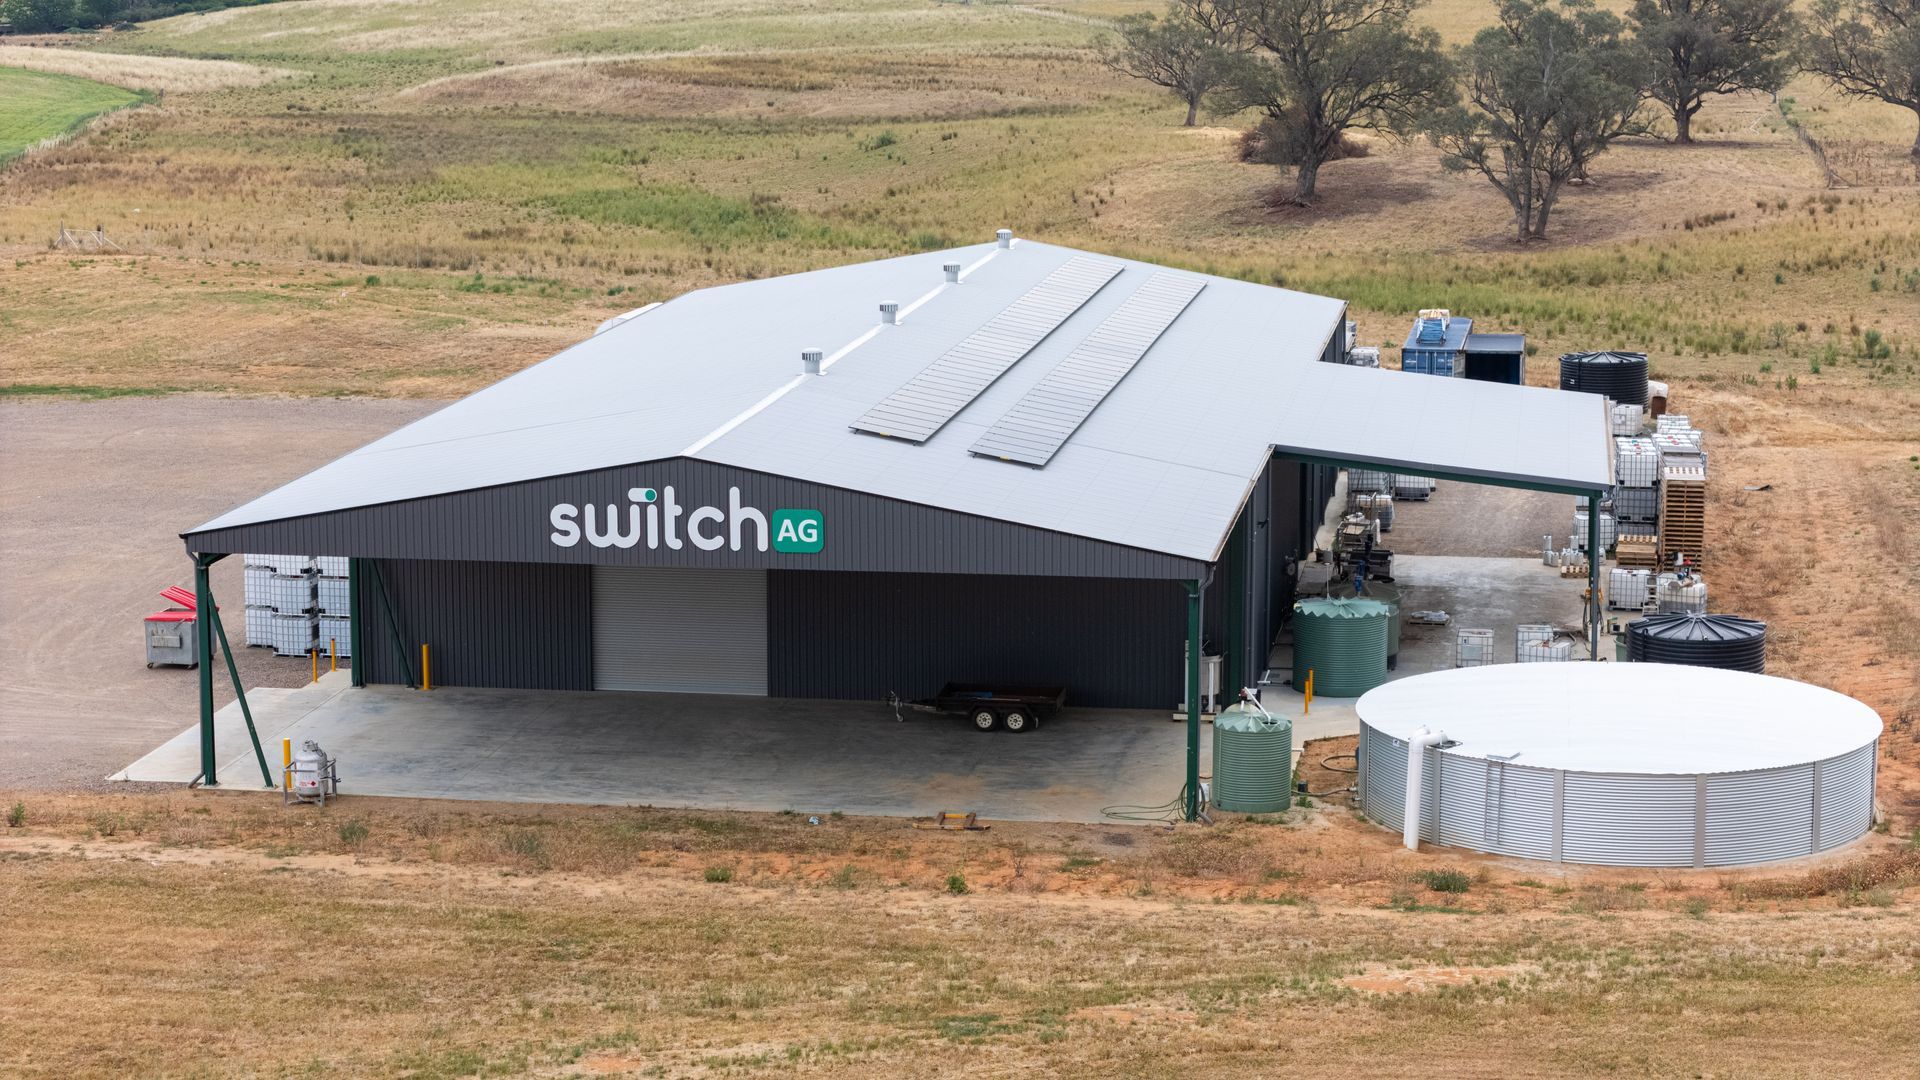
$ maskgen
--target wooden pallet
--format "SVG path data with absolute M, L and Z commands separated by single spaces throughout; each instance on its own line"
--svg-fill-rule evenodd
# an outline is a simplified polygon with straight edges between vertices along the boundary
M 1704 470 L 1697 467 L 1668 467 L 1663 470 L 1661 490 L 1659 559 L 1662 567 L 1671 566 L 1677 556 L 1683 556 L 1696 567 L 1704 564 L 1706 493 Z
M 1660 551 L 1659 538 L 1651 534 L 1622 533 L 1618 538 L 1615 550 L 1615 560 L 1617 565 L 1623 568 L 1658 569 Z

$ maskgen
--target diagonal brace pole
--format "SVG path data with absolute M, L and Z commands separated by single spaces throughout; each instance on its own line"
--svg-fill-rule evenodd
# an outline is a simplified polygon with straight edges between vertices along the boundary
M 388 591 L 384 582 L 384 576 L 378 559 L 368 559 L 367 563 L 376 591 L 380 598 L 406 683 L 409 688 L 417 688 L 419 684 L 415 678 L 404 637 Z
M 216 606 L 209 611 L 206 617 L 210 617 L 214 631 L 217 636 L 256 757 L 262 773 L 264 787 L 271 789 L 276 786 L 274 782 L 258 736 L 248 700 L 239 676 L 231 648 Z

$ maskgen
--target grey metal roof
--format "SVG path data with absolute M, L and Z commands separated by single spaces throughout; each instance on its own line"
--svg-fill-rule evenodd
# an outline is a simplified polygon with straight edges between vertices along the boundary
M 856 430 L 921 443 L 934 433 L 1070 317 L 1124 268 L 1118 261 L 1078 255 L 1058 267 L 1037 284 L 850 425 Z
M 1588 490 L 1611 485 L 1610 446 L 1604 405 L 1594 396 L 1317 363 L 1345 313 L 1338 300 L 1119 259 L 1122 270 L 1063 323 L 919 444 L 856 433 L 851 426 L 869 410 L 1081 252 L 1018 240 L 1009 249 L 986 244 L 699 290 L 673 299 L 212 520 L 187 534 L 675 457 L 704 460 L 1211 562 L 1274 447 L 1310 456 Z M 1041 469 L 974 456 L 969 450 L 1146 283 L 1162 273 L 1207 284 Z M 799 350 L 817 345 L 827 352 L 819 377 L 803 375 Z M 901 302 L 898 325 L 880 325 L 881 301 Z M 960 283 L 945 283 L 942 264 L 965 264 Z
M 1193 274 L 1156 273 L 1054 368 L 970 448 L 973 454 L 1043 467 L 1204 288 L 1204 280 Z

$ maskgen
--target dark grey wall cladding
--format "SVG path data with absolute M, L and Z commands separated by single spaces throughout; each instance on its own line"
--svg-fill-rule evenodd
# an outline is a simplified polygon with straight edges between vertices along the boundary
M 770 695 L 879 701 L 891 690 L 909 698 L 932 695 L 946 681 L 995 681 L 1066 685 L 1070 704 L 1098 707 L 1171 708 L 1179 699 L 1183 682 L 1180 667 L 1185 635 L 1185 590 L 1172 581 L 1093 581 L 1079 578 L 778 572 L 769 573 Z
M 590 567 L 531 563 L 496 563 L 379 559 L 379 572 L 393 601 L 412 669 L 417 676 L 420 643 L 431 645 L 431 676 L 435 685 L 531 689 L 586 690 L 592 688 L 591 575 Z M 407 681 L 370 571 L 363 562 L 356 605 L 362 620 L 361 663 L 368 683 L 402 684 Z
M 1128 578 L 1194 578 L 1204 573 L 1204 562 L 694 460 L 676 459 L 203 533 L 188 538 L 189 549 L 207 552 L 308 551 L 341 556 L 531 563 L 721 567 L 1045 575 Z M 623 522 L 628 520 L 630 488 L 651 488 L 663 494 L 670 485 L 682 507 L 711 506 L 729 511 L 730 488 L 739 488 L 741 503 L 771 518 L 779 508 L 817 510 L 824 520 L 824 545 L 814 554 L 756 550 L 756 527 L 749 522 L 741 528 L 742 551 L 730 551 L 731 535 L 718 550 L 701 550 L 685 539 L 686 515 L 679 519 L 680 550 L 646 545 L 597 547 L 583 539 L 571 546 L 556 545 L 550 513 L 557 504 L 620 508 Z M 729 533 L 727 521 L 707 534 Z

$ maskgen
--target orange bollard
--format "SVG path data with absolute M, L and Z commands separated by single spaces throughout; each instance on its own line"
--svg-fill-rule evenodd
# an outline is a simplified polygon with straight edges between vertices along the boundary
M 290 791 L 291 777 L 290 771 L 291 759 L 291 738 L 283 738 L 283 790 Z
M 338 671 L 337 660 L 337 639 L 330 639 L 329 644 L 330 673 Z
M 421 689 L 430 691 L 432 687 L 430 675 L 430 663 L 429 646 L 425 643 L 421 644 Z
M 311 681 L 317 682 L 318 676 L 318 655 L 316 650 L 309 648 L 312 671 Z

